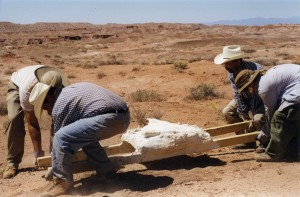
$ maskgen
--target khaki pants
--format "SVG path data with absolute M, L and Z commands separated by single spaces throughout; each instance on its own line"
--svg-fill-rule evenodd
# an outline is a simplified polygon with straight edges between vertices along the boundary
M 20 105 L 19 90 L 19 89 L 11 80 L 8 85 L 7 102 L 8 118 L 10 122 L 9 123 L 7 130 L 7 146 L 8 150 L 7 159 L 8 165 L 13 165 L 17 167 L 21 161 L 24 153 L 25 128 L 24 121 L 24 114 L 23 110 Z
M 243 122 L 243 119 L 242 119 L 237 111 L 237 106 L 235 100 L 231 100 L 223 110 L 222 112 L 225 119 L 228 124 L 238 123 L 239 122 Z M 264 113 L 264 112 L 265 111 L 254 114 L 253 113 L 251 110 L 249 114 L 257 131 L 262 130 L 266 121 Z M 239 134 L 241 133 L 236 133 Z
M 300 104 L 296 104 L 287 108 L 282 111 L 275 111 L 275 112 L 271 121 L 271 127 L 270 131 L 271 139 L 266 149 L 267 153 L 274 156 L 283 157 L 287 153 L 288 147 L 293 148 L 291 152 L 294 153 L 299 153 L 300 131 Z

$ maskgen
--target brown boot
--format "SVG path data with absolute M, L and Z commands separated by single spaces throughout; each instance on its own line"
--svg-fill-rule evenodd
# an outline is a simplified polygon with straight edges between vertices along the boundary
M 277 162 L 282 160 L 284 158 L 281 156 L 272 156 L 265 152 L 261 153 L 257 153 L 255 156 L 255 160 L 258 162 Z
M 56 177 L 54 177 L 53 186 L 46 192 L 40 195 L 40 197 L 54 197 L 65 194 L 66 193 L 72 188 L 72 184 L 71 184 L 66 181 L 62 179 L 60 179 Z
M 17 173 L 18 167 L 14 165 L 8 165 L 5 169 L 2 176 L 3 179 L 9 179 L 14 177 Z

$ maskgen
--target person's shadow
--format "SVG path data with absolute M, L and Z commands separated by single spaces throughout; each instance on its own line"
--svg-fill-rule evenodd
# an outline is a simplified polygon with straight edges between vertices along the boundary
M 95 176 L 88 177 L 75 182 L 75 187 L 72 193 L 82 195 L 90 195 L 94 193 L 100 192 L 109 193 L 113 193 L 120 190 L 127 189 L 133 191 L 137 191 L 144 192 L 157 189 L 166 187 L 172 184 L 174 180 L 172 177 L 160 175 L 160 176 L 146 174 L 148 170 L 174 170 L 183 169 L 204 168 L 208 166 L 219 166 L 224 165 L 227 163 L 215 158 L 211 158 L 206 155 L 202 155 L 194 157 L 186 156 L 186 155 L 151 162 L 143 163 L 148 169 L 126 172 L 120 172 L 110 175 L 105 181 L 97 179 Z

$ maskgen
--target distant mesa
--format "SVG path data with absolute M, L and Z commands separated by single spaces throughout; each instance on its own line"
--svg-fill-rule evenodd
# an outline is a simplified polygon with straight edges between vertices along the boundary
M 215 24 L 224 25 L 234 25 L 253 26 L 259 26 L 275 24 L 300 24 L 300 16 L 293 16 L 295 17 L 283 18 L 265 18 L 261 17 L 244 19 L 238 20 L 223 20 L 211 22 L 202 23 L 204 24 L 207 25 L 217 25 Z

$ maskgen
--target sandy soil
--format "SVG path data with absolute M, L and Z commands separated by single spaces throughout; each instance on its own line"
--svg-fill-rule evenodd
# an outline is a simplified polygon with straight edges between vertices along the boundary
M 203 128 L 207 128 L 226 124 L 221 115 L 221 109 L 232 99 L 232 91 L 224 69 L 213 63 L 214 56 L 221 52 L 223 46 L 229 44 L 240 44 L 252 60 L 259 62 L 267 68 L 280 63 L 300 63 L 300 26 L 290 25 L 265 26 L 261 27 L 207 26 L 192 24 L 165 24 L 111 25 L 102 26 L 54 24 L 18 25 L 0 22 L 0 51 L 1 103 L 5 103 L 6 87 L 11 72 L 27 65 L 40 64 L 54 66 L 61 69 L 68 74 L 72 83 L 83 81 L 89 81 L 105 87 L 119 94 L 128 102 L 132 109 L 140 109 L 149 117 L 159 114 L 162 120 L 192 124 Z M 275 163 L 261 163 L 254 161 L 254 149 L 236 149 L 231 146 L 193 155 L 186 155 L 148 163 L 127 165 L 116 174 L 104 182 L 96 179 L 91 172 L 75 174 L 75 189 L 68 196 L 232 196 L 298 196 L 300 192 L 300 166 L 298 162 L 290 161 Z M 11 180 L 0 179 L 0 196 L 36 196 L 44 190 L 48 183 L 40 177 L 46 172 L 42 169 L 36 171 L 32 170 L 32 146 L 28 135 L 26 135 L 26 150 L 17 176 Z M 190 89 L 202 83 L 215 85 L 215 91 L 222 96 L 197 101 L 185 99 L 190 93 Z M 151 90 L 163 96 L 165 100 L 157 102 L 133 102 L 129 95 L 139 89 Z M 6 166 L 6 144 L 5 127 L 8 118 L 4 114 L 0 118 L 0 167 Z M 45 114 L 41 123 L 44 150 L 48 152 L 50 119 Z M 178 72 L 173 65 L 174 61 L 188 61 L 188 68 Z M 120 135 L 101 142 L 103 146 L 120 143 Z M 138 128 L 138 120 L 133 116 L 130 128 Z M 81 40 L 70 40 L 69 36 L 80 36 Z M 106 39 L 104 35 L 112 36 Z

